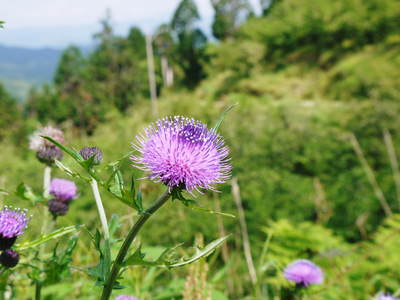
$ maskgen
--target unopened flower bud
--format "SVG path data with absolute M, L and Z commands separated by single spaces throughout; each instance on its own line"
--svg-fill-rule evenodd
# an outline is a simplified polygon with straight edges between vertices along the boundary
M 8 249 L 4 251 L 3 251 L 1 255 L 0 256 L 0 264 L 7 268 L 11 268 L 15 267 L 18 263 L 20 258 L 19 253 L 14 250 Z
M 93 156 L 94 156 L 93 164 L 100 164 L 102 160 L 102 152 L 99 148 L 95 147 L 85 147 L 80 150 L 80 154 L 84 160 L 87 160 Z
M 57 199 L 53 199 L 48 202 L 48 206 L 49 210 L 52 214 L 54 217 L 63 216 L 67 213 L 69 208 L 68 203 L 61 201 Z

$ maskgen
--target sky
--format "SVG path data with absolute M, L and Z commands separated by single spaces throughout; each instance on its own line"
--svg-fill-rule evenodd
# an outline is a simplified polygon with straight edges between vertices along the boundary
M 147 33 L 151 33 L 159 24 L 169 21 L 180 0 L 14 0 L 10 1 L 0 1 L 0 19 L 6 22 L 4 30 L 0 30 L 0 44 L 4 45 L 34 48 L 63 48 L 71 43 L 82 46 L 90 46 L 93 34 L 100 29 L 99 20 L 104 17 L 107 9 L 111 9 L 112 23 L 117 34 L 126 34 L 129 28 L 134 25 L 141 27 Z M 209 31 L 209 27 L 213 17 L 213 11 L 209 0 L 196 0 L 202 19 L 201 26 Z M 259 0 L 249 0 L 255 9 L 259 10 Z

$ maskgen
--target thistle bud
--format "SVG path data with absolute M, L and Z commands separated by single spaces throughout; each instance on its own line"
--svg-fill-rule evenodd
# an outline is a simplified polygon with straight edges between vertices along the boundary
M 101 163 L 102 159 L 102 152 L 99 148 L 95 147 L 85 147 L 80 150 L 80 154 L 84 160 L 87 160 L 93 156 L 94 156 L 94 158 L 93 163 L 96 165 Z
M 15 267 L 18 263 L 20 258 L 19 253 L 13 250 L 10 249 L 4 250 L 0 256 L 0 264 L 7 268 L 11 268 Z
M 48 202 L 48 206 L 49 210 L 52 214 L 54 217 L 63 216 L 68 212 L 69 207 L 68 203 L 61 201 L 57 199 L 53 199 Z

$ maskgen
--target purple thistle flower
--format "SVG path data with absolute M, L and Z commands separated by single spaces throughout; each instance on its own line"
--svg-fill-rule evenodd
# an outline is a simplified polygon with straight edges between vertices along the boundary
M 76 198 L 77 194 L 77 188 L 74 182 L 64 179 L 63 179 L 56 178 L 51 181 L 50 187 L 50 191 L 49 191 L 51 195 L 55 196 L 56 199 L 60 201 L 68 202 Z
M 14 250 L 8 249 L 6 249 L 0 256 L 0 264 L 7 268 L 12 268 L 16 266 L 18 264 L 20 256 L 19 253 Z
M 29 219 L 26 215 L 26 212 L 19 209 L 11 209 L 5 206 L 0 212 L 0 250 L 3 250 L 11 248 L 15 241 L 18 236 L 24 233 L 24 230 L 27 226 Z
M 120 296 L 116 296 L 115 299 L 116 300 L 139 300 L 138 298 L 126 295 L 118 295 Z
M 43 138 L 43 136 L 48 136 L 52 138 L 58 142 L 62 144 L 64 143 L 64 136 L 62 131 L 56 128 L 50 126 L 46 126 L 39 129 L 33 133 L 30 137 L 30 146 L 29 144 L 30 149 L 36 151 L 36 155 L 39 161 L 46 164 L 51 165 L 54 163 L 54 160 L 61 160 L 63 156 L 63 152 L 51 142 Z
M 378 300 L 399 300 L 399 298 L 397 298 L 389 294 L 383 294 L 379 296 L 375 299 Z
M 284 271 L 284 276 L 287 280 L 292 281 L 301 286 L 306 287 L 311 284 L 321 284 L 323 281 L 323 273 L 321 269 L 310 261 L 309 260 L 301 259 L 302 260 L 297 260 L 287 266 Z
M 161 181 L 170 188 L 177 187 L 185 189 L 189 192 L 196 190 L 200 192 L 200 189 L 209 189 L 214 190 L 213 185 L 216 183 L 224 183 L 230 176 L 231 167 L 228 161 L 229 150 L 224 144 L 224 139 L 213 130 L 207 129 L 206 125 L 201 122 L 179 116 L 174 117 L 167 117 L 151 125 L 144 130 L 144 133 L 136 137 L 137 143 L 131 146 L 141 154 L 131 156 L 134 166 L 149 173 L 149 178 L 156 182 Z

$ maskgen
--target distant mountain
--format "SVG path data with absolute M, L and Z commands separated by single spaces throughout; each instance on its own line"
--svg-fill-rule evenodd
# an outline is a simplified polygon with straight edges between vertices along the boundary
M 46 48 L 40 49 L 34 49 L 15 47 L 4 46 L 0 45 L 0 80 L 12 94 L 20 99 L 24 99 L 31 86 L 38 85 L 51 80 L 61 54 L 62 50 Z

